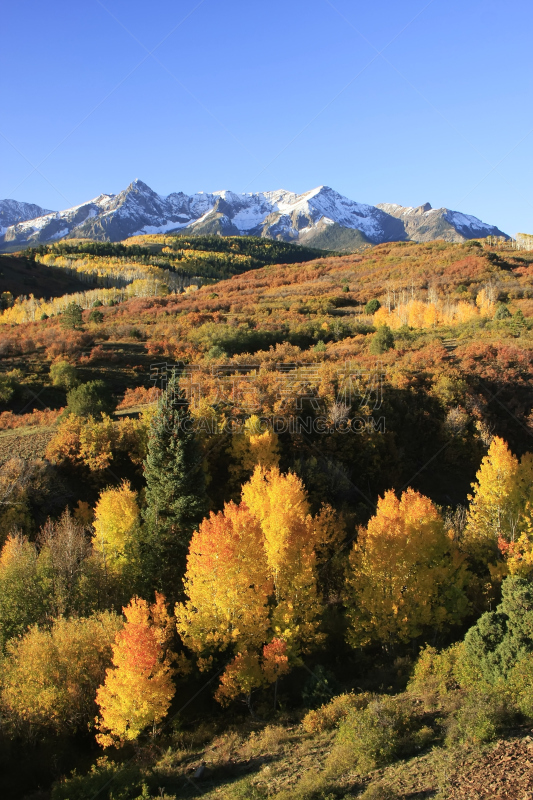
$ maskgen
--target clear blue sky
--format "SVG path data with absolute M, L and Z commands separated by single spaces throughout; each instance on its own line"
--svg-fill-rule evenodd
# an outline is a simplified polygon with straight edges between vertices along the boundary
M 510 233 L 533 230 L 533 105 L 531 101 L 533 4 L 528 0 L 338 0 L 216 0 L 84 0 L 20 0 L 3 4 L 1 28 L 0 198 L 13 197 L 57 210 L 106 192 L 117 193 L 138 176 L 159 193 L 209 191 L 226 188 L 239 192 L 283 188 L 300 192 L 325 183 L 358 202 L 445 206 L 474 214 Z

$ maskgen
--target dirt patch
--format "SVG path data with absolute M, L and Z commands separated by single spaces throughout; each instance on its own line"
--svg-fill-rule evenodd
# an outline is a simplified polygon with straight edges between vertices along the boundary
M 34 459 L 43 458 L 48 444 L 56 430 L 54 426 L 46 427 L 17 429 L 0 433 L 0 466 L 11 458 L 16 457 L 26 459 Z
M 533 800 L 533 738 L 529 736 L 521 739 L 499 741 L 495 748 L 481 756 L 476 762 L 452 778 L 448 796 L 449 800 Z

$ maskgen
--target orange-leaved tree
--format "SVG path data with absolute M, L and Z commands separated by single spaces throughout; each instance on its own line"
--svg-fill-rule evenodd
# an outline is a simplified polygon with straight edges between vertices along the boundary
M 173 655 L 169 648 L 175 625 L 167 610 L 164 596 L 156 593 L 156 602 L 150 606 L 144 599 L 133 598 L 128 606 L 123 609 L 126 620 L 124 627 L 116 636 L 112 659 L 113 667 L 107 670 L 104 684 L 99 687 L 95 698 L 101 712 L 96 721 L 98 730 L 97 741 L 104 747 L 137 740 L 141 733 L 150 726 L 155 730 L 156 725 L 166 716 L 175 692 L 171 664 Z
M 430 499 L 409 488 L 399 500 L 392 490 L 379 499 L 376 514 L 370 520 L 366 528 L 361 530 L 350 555 L 346 584 L 346 597 L 349 621 L 348 638 L 353 647 L 375 642 L 387 649 L 399 642 L 406 642 L 418 637 L 427 630 L 440 630 L 445 626 L 459 622 L 468 610 L 468 603 L 464 591 L 468 577 L 463 558 L 454 549 L 437 509 Z
M 319 626 L 322 603 L 317 586 L 316 554 L 334 528 L 329 517 L 311 518 L 303 483 L 292 473 L 283 476 L 276 466 L 269 470 L 257 466 L 251 479 L 243 488 L 241 505 L 226 504 L 224 511 L 203 521 L 191 540 L 185 582 L 186 602 L 176 605 L 177 628 L 185 643 L 196 656 L 201 670 L 211 665 L 213 654 L 224 652 L 233 657 L 226 666 L 216 696 L 220 702 L 226 702 L 241 694 L 245 694 L 249 704 L 252 689 L 274 682 L 323 638 Z

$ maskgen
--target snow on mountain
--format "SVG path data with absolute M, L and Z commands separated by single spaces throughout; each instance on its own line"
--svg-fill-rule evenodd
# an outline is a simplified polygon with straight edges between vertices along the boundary
M 0 246 L 13 248 L 70 237 L 110 241 L 119 241 L 133 235 L 185 231 L 191 234 L 252 235 L 303 243 L 319 247 L 349 249 L 364 242 L 376 243 L 409 239 L 424 241 L 440 237 L 455 241 L 492 234 L 503 235 L 498 229 L 470 216 L 444 209 L 433 209 L 427 204 L 416 209 L 390 204 L 373 206 L 352 201 L 327 186 L 321 186 L 299 195 L 285 190 L 239 194 L 227 190 L 189 195 L 179 192 L 162 197 L 140 180 L 136 180 L 117 195 L 103 194 L 87 202 L 59 212 L 48 212 L 33 206 L 41 214 L 24 220 L 16 216 L 0 233 Z M 15 201 L 0 201 L 0 210 L 6 204 Z
M 377 205 L 378 208 L 403 222 L 407 236 L 412 240 L 422 242 L 440 239 L 451 242 L 460 242 L 474 238 L 482 238 L 490 235 L 510 238 L 495 226 L 483 222 L 478 218 L 445 208 L 433 209 L 429 203 L 415 208 L 386 203 Z
M 42 216 L 51 212 L 34 204 L 17 201 L 10 199 L 0 200 L 0 236 L 4 234 L 10 226 L 14 225 L 20 222 Z
M 191 225 L 191 231 L 202 232 L 229 232 L 262 236 L 290 241 L 301 241 L 303 236 L 310 245 L 313 231 L 319 234 L 325 225 L 337 225 L 341 227 L 359 231 L 363 241 L 379 242 L 403 238 L 401 226 L 387 214 L 372 206 L 358 203 L 348 199 L 326 186 L 321 186 L 300 195 L 284 190 L 261 193 L 237 195 L 230 192 L 215 193 L 218 198 L 211 210 Z
M 100 195 L 99 197 L 87 202 L 59 212 L 46 212 L 39 216 L 18 223 L 9 227 L 5 233 L 4 241 L 20 243 L 35 241 L 45 241 L 57 239 L 69 234 L 73 229 L 92 217 L 96 217 L 100 214 L 105 214 L 113 195 Z
M 477 238 L 492 235 L 496 236 L 501 235 L 506 236 L 498 228 L 483 222 L 478 218 L 471 215 L 467 215 L 457 211 L 452 211 L 445 209 L 441 209 L 445 212 L 444 216 L 449 223 L 460 233 L 466 238 Z

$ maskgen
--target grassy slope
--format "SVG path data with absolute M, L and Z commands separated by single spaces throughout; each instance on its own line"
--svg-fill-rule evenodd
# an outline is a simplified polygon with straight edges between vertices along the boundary
M 513 729 L 505 736 L 485 745 L 446 746 L 437 742 L 422 749 L 419 753 L 368 772 L 346 767 L 331 770 L 327 762 L 334 748 L 335 730 L 308 735 L 297 723 L 287 721 L 286 715 L 281 714 L 269 724 L 244 720 L 214 734 L 215 725 L 203 722 L 193 732 L 179 731 L 141 748 L 137 755 L 130 758 L 123 752 L 114 765 L 107 766 L 100 779 L 92 782 L 70 781 L 58 788 L 53 800 L 76 800 L 97 794 L 106 800 L 123 795 L 128 799 L 136 796 L 135 786 L 146 785 L 147 799 L 162 796 L 166 800 L 191 800 L 202 797 L 208 800 L 344 800 L 355 798 L 366 800 L 522 800 L 529 800 L 533 791 L 533 739 L 527 727 Z

